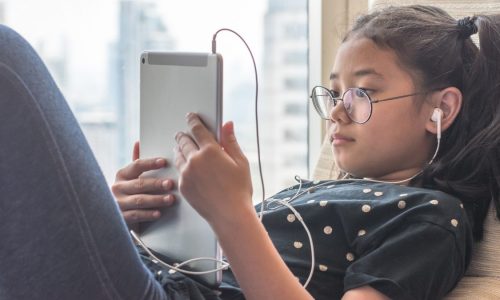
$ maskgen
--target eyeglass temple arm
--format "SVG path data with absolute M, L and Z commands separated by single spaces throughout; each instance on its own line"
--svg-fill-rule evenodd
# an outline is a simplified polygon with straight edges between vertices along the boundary
M 375 103 L 387 101 L 394 100 L 407 97 L 413 96 L 421 94 L 425 94 L 427 92 L 418 92 L 416 93 L 415 93 L 399 96 L 388 98 L 376 100 L 371 100 L 371 103 Z

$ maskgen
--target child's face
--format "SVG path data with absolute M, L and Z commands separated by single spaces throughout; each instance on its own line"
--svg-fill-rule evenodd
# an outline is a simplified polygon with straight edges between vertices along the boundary
M 336 163 L 341 169 L 355 176 L 366 177 L 383 180 L 399 180 L 407 178 L 418 172 L 428 161 L 432 155 L 435 137 L 425 130 L 425 125 L 429 120 L 432 109 L 431 105 L 425 101 L 421 106 L 416 103 L 418 95 L 404 98 L 371 104 L 373 108 L 371 118 L 365 124 L 358 124 L 351 121 L 341 102 L 329 112 L 332 121 L 328 121 L 328 131 L 332 145 Z M 364 88 L 372 100 L 382 99 L 420 92 L 416 89 L 410 74 L 401 67 L 396 55 L 392 50 L 379 48 L 371 40 L 364 38 L 354 38 L 343 43 L 339 49 L 332 72 L 331 88 L 341 97 L 348 88 Z

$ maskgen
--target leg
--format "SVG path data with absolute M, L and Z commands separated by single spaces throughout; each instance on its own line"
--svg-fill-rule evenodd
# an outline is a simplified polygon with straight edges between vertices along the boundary
M 164 291 L 141 262 L 103 177 L 75 119 L 45 67 L 32 48 L 17 34 L 4 26 L 0 26 L 0 244 L 0 299 L 143 299 L 166 299 Z

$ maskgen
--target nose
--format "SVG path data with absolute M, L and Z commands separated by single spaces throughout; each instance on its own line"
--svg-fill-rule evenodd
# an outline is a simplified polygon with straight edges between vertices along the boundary
M 332 107 L 330 110 L 329 115 L 331 121 L 335 123 L 348 123 L 352 121 L 350 119 L 345 108 L 342 100 L 338 100 L 337 105 Z

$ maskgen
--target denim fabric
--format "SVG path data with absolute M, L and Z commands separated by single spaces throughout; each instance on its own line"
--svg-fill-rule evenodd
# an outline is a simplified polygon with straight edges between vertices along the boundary
M 166 293 L 142 263 L 130 239 L 124 222 L 88 145 L 76 121 L 64 99 L 42 62 L 30 45 L 12 30 L 0 25 L 0 299 L 167 299 Z

